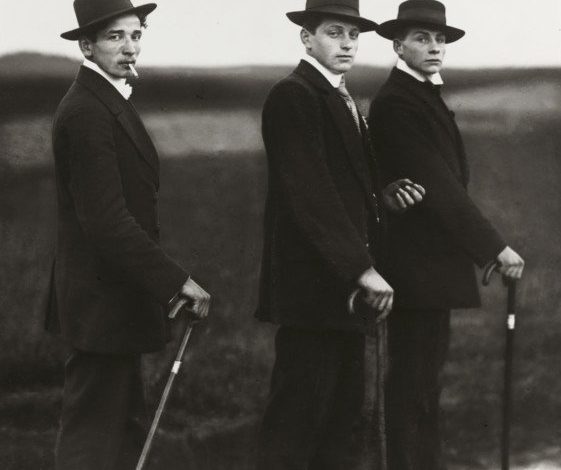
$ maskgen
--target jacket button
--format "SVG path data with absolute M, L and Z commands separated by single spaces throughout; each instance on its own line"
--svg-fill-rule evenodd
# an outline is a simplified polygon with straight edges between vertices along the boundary
M 366 248 L 370 248 L 370 244 L 368 241 L 366 244 Z

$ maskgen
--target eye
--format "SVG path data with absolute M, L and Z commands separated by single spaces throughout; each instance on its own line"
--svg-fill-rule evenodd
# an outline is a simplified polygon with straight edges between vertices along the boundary
M 444 35 L 441 35 L 436 38 L 437 43 L 442 44 L 446 42 L 446 39 Z
M 118 34 L 113 34 L 109 35 L 108 39 L 111 41 L 116 41 L 120 40 L 120 35 Z
M 339 36 L 340 32 L 336 30 L 332 30 L 328 32 L 328 34 L 329 36 L 334 38 Z
M 142 35 L 141 33 L 137 33 L 132 35 L 132 39 L 135 41 L 139 41 L 141 39 Z
M 351 31 L 349 35 L 351 39 L 355 40 L 358 39 L 359 35 L 360 35 L 360 31 L 356 30 L 357 31 Z

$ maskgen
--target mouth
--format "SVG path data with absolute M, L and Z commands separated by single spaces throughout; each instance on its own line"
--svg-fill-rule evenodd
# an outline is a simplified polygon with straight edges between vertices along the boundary
M 353 56 L 347 55 L 338 55 L 337 58 L 343 60 L 352 60 L 353 58 Z
M 438 65 L 441 64 L 441 60 L 437 59 L 430 59 L 425 61 L 428 62 L 426 63 Z
M 138 78 L 139 76 L 137 72 L 134 67 L 135 61 L 124 61 L 119 63 L 132 73 L 133 77 Z

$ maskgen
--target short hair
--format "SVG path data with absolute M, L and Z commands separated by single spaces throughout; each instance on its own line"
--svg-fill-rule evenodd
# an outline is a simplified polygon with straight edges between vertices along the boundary
M 114 17 L 96 24 L 89 28 L 84 31 L 83 36 L 93 43 L 97 42 L 97 37 L 99 32 L 103 30 L 113 21 L 118 17 Z M 137 15 L 140 21 L 141 27 L 145 29 L 147 26 L 147 15 Z

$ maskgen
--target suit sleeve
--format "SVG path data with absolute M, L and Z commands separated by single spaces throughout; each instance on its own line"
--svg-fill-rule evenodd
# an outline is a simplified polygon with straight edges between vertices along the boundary
M 399 178 L 409 178 L 425 187 L 427 192 L 423 203 L 417 208 L 411 210 L 426 210 L 437 225 L 441 227 L 466 251 L 476 264 L 482 267 L 497 256 L 507 245 L 490 223 L 482 214 L 468 195 L 465 189 L 446 163 L 438 148 L 434 145 L 425 129 L 423 118 L 412 105 L 402 102 L 373 104 L 371 111 L 371 128 L 375 145 L 384 148 L 383 166 L 391 169 L 392 176 Z
M 273 90 L 265 106 L 263 116 L 263 133 L 270 165 L 270 170 L 278 184 L 283 203 L 292 217 L 299 230 L 325 261 L 327 265 L 343 282 L 354 283 L 373 263 L 364 241 L 350 219 L 329 172 L 325 156 L 321 113 L 318 98 L 303 86 L 293 83 Z
M 71 155 L 69 163 L 69 189 L 72 195 L 78 220 L 84 232 L 94 247 L 96 252 L 104 261 L 124 274 L 126 280 L 149 292 L 164 305 L 176 294 L 188 277 L 187 273 L 167 255 L 148 235 L 140 226 L 127 208 L 123 193 L 113 134 L 114 118 L 104 109 L 89 107 L 73 114 L 65 123 Z

